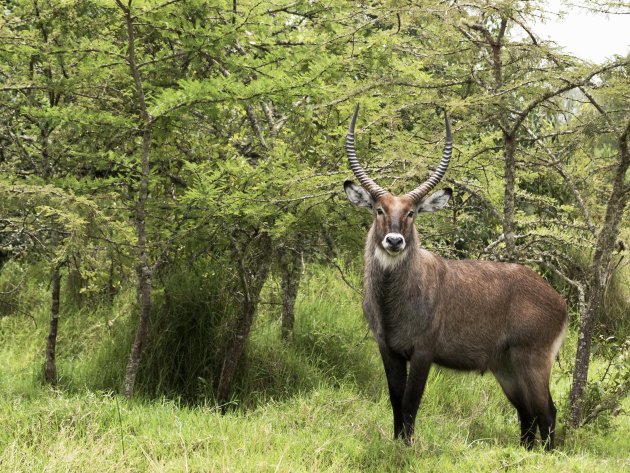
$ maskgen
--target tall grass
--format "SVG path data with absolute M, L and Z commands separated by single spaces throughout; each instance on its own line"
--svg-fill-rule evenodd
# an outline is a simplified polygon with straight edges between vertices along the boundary
M 60 387 L 55 391 L 43 385 L 40 377 L 48 314 L 46 277 L 30 274 L 22 296 L 28 301 L 29 317 L 6 313 L 0 322 L 0 471 L 142 472 L 147 471 L 529 471 L 626 471 L 630 466 L 630 423 L 626 414 L 613 417 L 605 430 L 596 425 L 574 432 L 560 431 L 560 445 L 556 453 L 528 452 L 519 447 L 517 417 L 492 377 L 433 369 L 418 417 L 418 440 L 410 448 L 392 439 L 392 419 L 379 355 L 360 312 L 360 296 L 346 285 L 337 273 L 324 268 L 312 268 L 300 289 L 293 338 L 282 343 L 272 283 L 264 292 L 262 305 L 233 390 L 234 409 L 222 416 L 212 399 L 212 385 L 221 353 L 221 330 L 230 314 L 225 306 L 227 278 L 219 272 L 204 276 L 192 267 L 189 275 L 184 271 L 163 275 L 164 291 L 157 294 L 150 346 L 140 378 L 140 396 L 129 402 L 117 395 L 135 321 L 133 290 L 121 293 L 113 305 L 103 304 L 62 312 L 59 346 Z M 568 393 L 570 364 L 576 340 L 571 336 L 561 353 L 561 364 L 555 368 L 552 391 L 562 410 Z M 594 359 L 595 374 L 606 366 Z

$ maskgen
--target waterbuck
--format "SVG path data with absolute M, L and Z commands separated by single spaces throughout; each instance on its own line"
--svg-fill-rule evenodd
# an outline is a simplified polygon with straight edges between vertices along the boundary
M 358 162 L 354 144 L 354 131 L 358 110 L 356 106 L 345 143 L 350 167 L 362 186 L 346 181 L 344 186 L 349 202 L 372 211 L 373 220 L 365 245 L 364 295 L 363 309 L 368 324 L 376 339 L 383 360 L 394 418 L 394 437 L 412 441 L 416 415 L 432 363 L 458 370 L 491 371 L 518 412 L 521 430 L 521 444 L 532 449 L 537 425 L 545 448 L 553 449 L 556 414 L 549 387 L 551 368 L 564 337 L 567 325 L 567 309 L 564 299 L 534 271 L 522 265 L 483 261 L 443 259 L 422 248 L 415 222 L 419 213 L 437 211 L 448 203 L 453 191 L 447 187 L 427 196 L 445 174 L 452 152 L 452 139 L 449 121 L 445 113 L 446 140 L 440 164 L 427 180 L 408 194 L 401 196 L 392 195 L 371 180 Z

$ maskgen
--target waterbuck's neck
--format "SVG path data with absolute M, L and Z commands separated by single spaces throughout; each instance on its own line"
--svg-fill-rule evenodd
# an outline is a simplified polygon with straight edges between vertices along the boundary
M 427 312 L 435 298 L 435 288 L 438 284 L 436 270 L 439 264 L 439 258 L 420 247 L 418 234 L 414 227 L 412 234 L 408 234 L 407 244 L 402 254 L 395 256 L 390 255 L 379 245 L 372 229 L 366 242 L 365 259 L 364 293 L 369 307 L 379 307 L 380 318 L 385 326 L 390 327 L 412 317 L 418 320 L 429 320 Z

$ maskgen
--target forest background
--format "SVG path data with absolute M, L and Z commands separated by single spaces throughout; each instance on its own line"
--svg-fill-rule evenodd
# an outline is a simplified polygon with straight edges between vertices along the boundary
M 627 394 L 630 382 L 629 195 L 630 55 L 594 64 L 563 52 L 535 35 L 530 26 L 545 17 L 544 2 L 269 1 L 5 0 L 0 21 L 0 415 L 0 469 L 8 471 L 283 470 L 515 469 L 620 470 L 629 467 L 630 435 Z M 561 443 L 553 455 L 519 449 L 515 414 L 492 379 L 434 369 L 418 418 L 419 441 L 409 448 L 389 439 L 390 412 L 378 352 L 360 315 L 362 248 L 370 217 L 347 204 L 341 183 L 350 176 L 342 143 L 356 103 L 361 104 L 357 149 L 369 175 L 396 194 L 413 188 L 436 166 L 445 138 L 439 111 L 447 109 L 453 124 L 454 155 L 444 182 L 456 190 L 449 209 L 418 221 L 423 245 L 443 257 L 514 261 L 528 265 L 548 280 L 569 302 L 570 331 L 554 370 L 553 391 L 560 407 Z M 626 2 L 591 2 L 593 10 L 629 15 Z

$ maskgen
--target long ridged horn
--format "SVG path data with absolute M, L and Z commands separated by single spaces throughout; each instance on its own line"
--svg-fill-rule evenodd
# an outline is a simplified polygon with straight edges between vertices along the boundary
M 346 150 L 350 167 L 352 171 L 364 189 L 369 192 L 374 199 L 376 199 L 388 192 L 382 188 L 369 178 L 367 174 L 361 166 L 356 155 L 354 140 L 354 132 L 356 120 L 358 113 L 359 106 L 357 103 L 352 117 L 348 133 L 346 137 Z
M 438 167 L 427 180 L 415 189 L 407 194 L 416 203 L 420 202 L 422 198 L 440 182 L 446 172 L 452 153 L 452 138 L 450 125 L 446 111 L 444 112 L 446 131 L 446 139 L 441 160 Z

